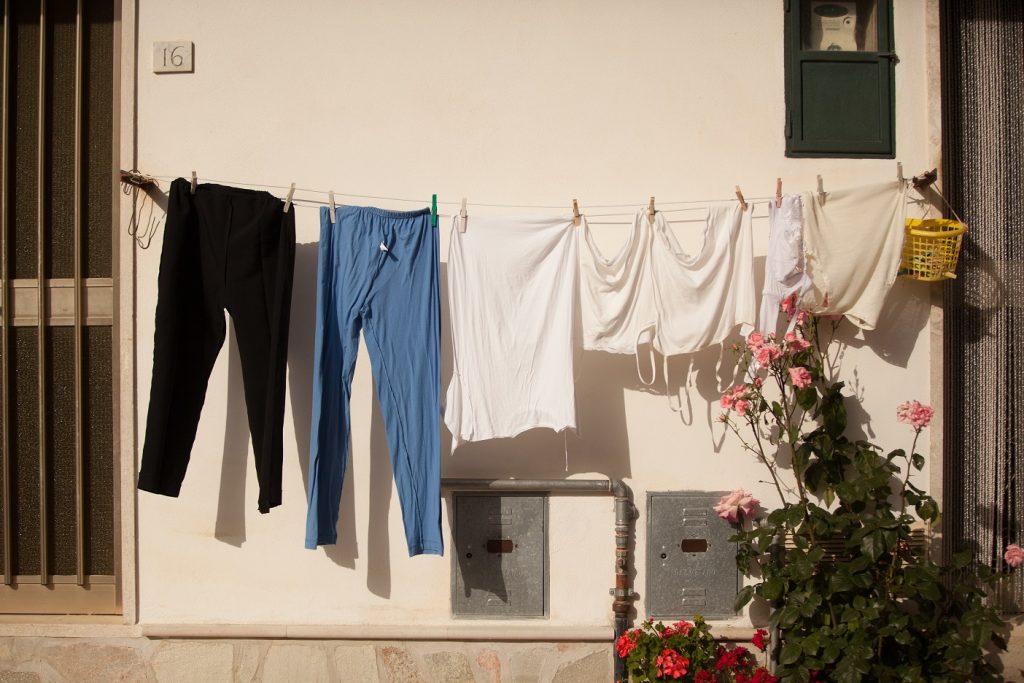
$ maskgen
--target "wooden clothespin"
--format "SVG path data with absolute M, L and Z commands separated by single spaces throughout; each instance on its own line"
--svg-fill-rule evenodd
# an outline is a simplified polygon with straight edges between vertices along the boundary
M 577 199 L 574 198 L 572 201 L 573 221 L 573 225 L 578 227 L 581 223 L 581 215 L 579 211 Z
M 776 181 L 775 202 L 775 208 L 781 208 L 782 204 L 782 177 L 777 177 Z
M 197 187 L 197 175 L 194 169 L 191 173 L 191 194 L 195 194 Z
M 333 191 L 329 191 L 330 216 L 330 220 L 331 224 L 334 224 L 336 219 L 335 216 L 336 212 L 336 208 L 335 195 Z
M 740 205 L 742 211 L 746 211 L 748 207 L 741 189 L 737 184 L 735 187 L 735 194 Z
M 826 200 L 826 194 L 823 183 L 823 179 L 821 175 L 817 175 L 817 192 L 819 200 L 823 205 Z
M 649 201 L 648 210 L 648 217 L 649 221 L 653 226 L 655 219 L 656 212 L 655 203 L 655 197 L 651 196 Z
M 461 200 L 461 207 L 459 215 L 458 228 L 460 233 L 466 233 L 468 219 L 467 206 L 467 200 L 464 196 Z
M 296 187 L 294 182 L 290 184 L 290 187 L 285 200 L 283 210 L 286 214 L 291 206 L 293 197 Z

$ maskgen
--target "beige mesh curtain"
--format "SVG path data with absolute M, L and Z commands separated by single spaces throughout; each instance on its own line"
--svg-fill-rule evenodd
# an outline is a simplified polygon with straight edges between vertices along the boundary
M 115 571 L 114 362 L 113 146 L 115 11 L 114 0 L 3 0 L 2 47 L 2 164 L 0 168 L 0 355 L 2 375 L 0 501 L 0 613 L 116 613 L 119 609 Z
M 942 0 L 944 174 L 947 196 L 969 226 L 962 252 L 958 279 L 945 283 L 945 390 L 944 525 L 947 552 L 970 547 L 993 566 L 1002 566 L 1002 555 L 1007 543 L 1024 543 L 1024 370 L 1024 196 L 1024 3 L 1019 0 Z M 1013 580 L 1005 580 L 999 598 L 1007 612 L 1024 612 L 1024 572 L 1017 572 Z

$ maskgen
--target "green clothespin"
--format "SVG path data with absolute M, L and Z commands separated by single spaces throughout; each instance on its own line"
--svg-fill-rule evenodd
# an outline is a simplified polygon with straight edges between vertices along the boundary
M 431 209 L 431 213 L 432 227 L 437 227 L 438 223 L 437 198 L 437 194 L 433 194 L 432 197 Z

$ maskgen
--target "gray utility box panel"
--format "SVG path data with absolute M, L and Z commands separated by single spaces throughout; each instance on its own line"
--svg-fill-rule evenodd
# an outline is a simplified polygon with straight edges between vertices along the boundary
M 548 606 L 548 589 L 547 496 L 538 494 L 517 495 L 513 494 L 453 493 L 454 548 L 453 552 L 452 609 L 455 617 L 500 618 L 546 617 Z
M 735 617 L 733 606 L 740 583 L 740 576 L 735 563 L 736 545 L 727 541 L 736 531 L 731 524 L 717 516 L 713 509 L 724 492 L 661 492 L 648 494 L 648 519 L 646 608 L 648 615 L 655 618 L 691 617 L 698 614 L 708 617 Z

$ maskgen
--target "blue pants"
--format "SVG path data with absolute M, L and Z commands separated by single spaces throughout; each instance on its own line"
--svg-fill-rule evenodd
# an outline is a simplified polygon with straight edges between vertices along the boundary
M 372 367 L 403 516 L 409 554 L 444 554 L 441 532 L 440 454 L 439 248 L 437 230 L 431 226 L 430 210 L 400 212 L 362 207 L 338 207 L 335 224 L 330 224 L 330 209 L 322 206 L 318 282 L 306 548 L 336 543 L 339 502 L 346 468 L 350 421 L 349 402 L 359 338 L 362 329 Z

